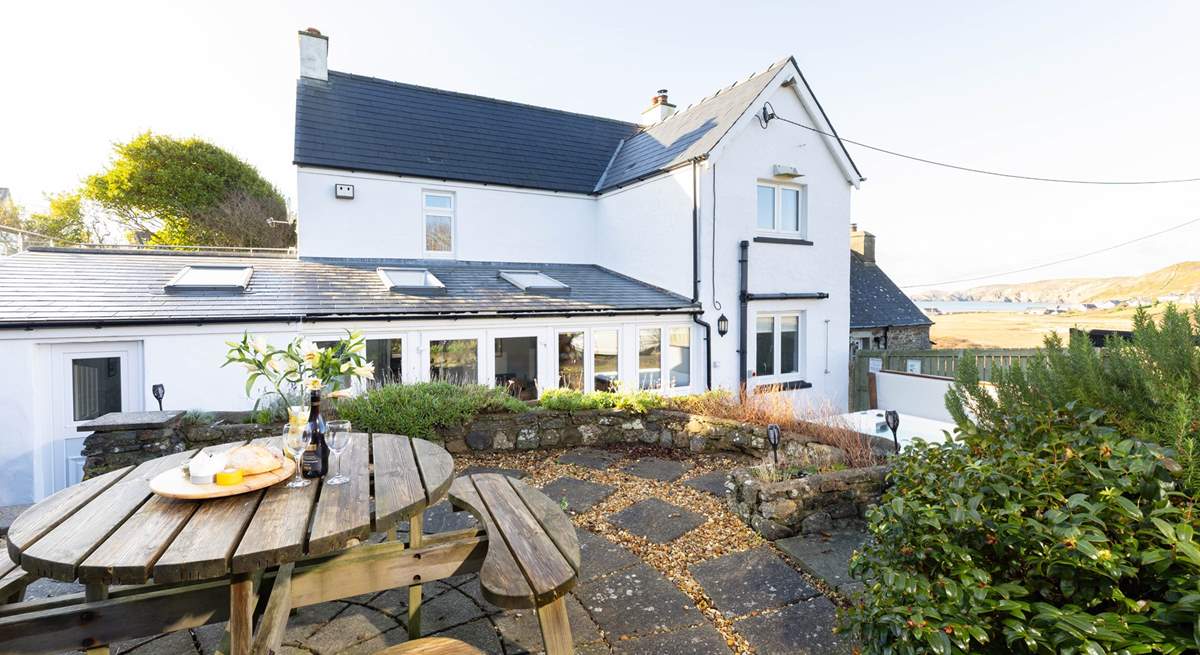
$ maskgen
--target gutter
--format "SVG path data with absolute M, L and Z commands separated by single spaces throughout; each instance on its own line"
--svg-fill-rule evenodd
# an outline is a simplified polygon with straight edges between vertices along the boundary
M 458 312 L 433 312 L 394 314 L 293 314 L 255 315 L 215 317 L 141 318 L 93 320 L 85 319 L 49 321 L 0 322 L 0 330 L 22 329 L 27 331 L 39 329 L 92 327 L 98 329 L 106 327 L 171 325 L 205 325 L 255 323 L 323 322 L 360 320 L 369 321 L 401 321 L 443 319 L 462 320 L 496 318 L 526 318 L 537 317 L 618 316 L 694 314 L 702 310 L 698 307 L 686 306 L 682 307 L 653 307 L 621 310 L 607 309 L 566 311 L 562 309 L 466 313 Z
M 699 233 L 700 229 L 700 216 L 698 200 L 698 179 L 697 166 L 699 159 L 692 159 L 692 224 L 693 258 L 692 276 L 693 288 L 691 300 L 693 304 L 699 305 L 700 291 L 700 268 L 701 250 Z M 712 390 L 712 348 L 711 337 L 712 329 L 710 324 L 702 319 L 700 313 L 694 313 L 692 321 L 704 328 L 705 336 L 705 390 Z

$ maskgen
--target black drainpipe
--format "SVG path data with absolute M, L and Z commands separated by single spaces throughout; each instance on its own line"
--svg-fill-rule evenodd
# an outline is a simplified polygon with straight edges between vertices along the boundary
M 742 240 L 739 244 L 739 283 L 740 287 L 739 296 L 739 336 L 740 342 L 739 351 L 739 365 L 740 389 L 744 392 L 748 379 L 748 336 L 747 332 L 748 326 L 748 304 L 749 300 L 748 283 L 749 240 Z
M 693 291 L 691 299 L 693 303 L 699 302 L 700 294 L 700 276 L 699 271 L 701 254 L 699 233 L 700 227 L 700 215 L 698 203 L 698 192 L 697 159 L 692 159 L 692 166 L 692 202 L 693 270 Z M 712 366 L 711 353 L 711 325 L 702 319 L 700 314 L 693 314 L 693 321 L 704 328 L 706 374 L 705 383 L 705 389 L 711 389 Z

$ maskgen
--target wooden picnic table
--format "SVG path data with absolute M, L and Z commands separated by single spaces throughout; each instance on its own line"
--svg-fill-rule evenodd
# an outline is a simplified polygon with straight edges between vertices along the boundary
M 396 435 L 355 433 L 340 462 L 351 482 L 327 487 L 318 480 L 304 488 L 288 488 L 282 483 L 260 491 L 205 501 L 176 500 L 152 494 L 148 482 L 159 473 L 182 465 L 199 451 L 180 452 L 107 473 L 60 491 L 23 512 L 13 523 L 8 534 L 8 554 L 27 579 L 46 578 L 84 583 L 87 603 L 100 603 L 87 616 L 93 624 L 76 647 L 109 644 L 122 630 L 95 627 L 98 618 L 148 623 L 151 612 L 135 617 L 112 601 L 109 615 L 104 614 L 112 585 L 176 585 L 180 591 L 160 597 L 158 602 L 175 602 L 177 613 L 199 615 L 202 624 L 228 614 L 229 653 L 248 653 L 260 637 L 265 645 L 281 636 L 289 607 L 362 593 L 356 589 L 386 583 L 393 587 L 410 585 L 410 626 L 419 631 L 420 578 L 379 575 L 373 580 L 338 579 L 337 574 L 370 578 L 371 562 L 361 556 L 358 568 L 348 566 L 372 532 L 391 532 L 401 521 L 410 521 L 410 542 L 364 550 L 379 555 L 422 547 L 422 511 L 446 496 L 453 477 L 453 459 L 443 448 L 430 442 Z M 257 636 L 251 631 L 255 605 L 267 583 L 277 592 L 272 594 Z M 155 620 L 174 630 L 195 625 L 197 619 L 174 621 L 158 607 Z M 478 539 L 455 550 L 459 564 L 477 557 Z M 198 608 L 196 603 L 219 603 L 227 585 L 228 607 Z M 56 606 L 37 618 L 53 630 Z M 182 585 L 205 580 L 223 580 L 218 586 Z M 233 448 L 242 442 L 208 447 L 209 453 Z M 293 573 L 306 575 L 304 582 L 293 581 Z M 278 443 L 278 437 L 250 443 Z M 296 569 L 301 561 L 315 564 Z M 6 635 L 0 624 L 0 644 Z

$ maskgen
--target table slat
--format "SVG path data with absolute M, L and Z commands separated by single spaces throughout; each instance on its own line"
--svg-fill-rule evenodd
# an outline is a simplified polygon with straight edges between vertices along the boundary
M 109 487 L 23 552 L 21 558 L 22 568 L 36 575 L 64 581 L 74 580 L 77 574 L 77 567 L 101 542 L 126 521 L 151 495 L 149 480 L 161 472 L 180 465 L 194 455 L 196 451 L 186 451 L 144 462 L 123 478 Z
M 374 531 L 381 532 L 391 529 L 397 522 L 408 518 L 428 505 L 428 499 L 422 482 L 411 442 L 408 437 L 388 434 L 377 434 L 372 436 L 372 446 L 375 498 L 375 510 Z
M 494 474 L 481 474 L 470 476 L 480 495 L 484 500 L 499 532 L 508 544 L 534 592 L 538 604 L 546 603 L 558 597 L 574 578 L 576 574 L 509 483 L 505 476 Z M 489 542 L 493 539 L 494 533 L 489 531 Z
M 68 518 L 81 506 L 107 489 L 134 469 L 130 466 L 109 472 L 68 487 L 57 492 L 23 513 L 11 525 L 7 534 L 7 543 L 10 556 L 14 562 L 19 561 L 21 552 L 27 549 L 37 540 Z
M 223 498 L 204 501 L 154 565 L 153 576 L 156 583 L 166 583 L 210 579 L 228 574 L 230 559 L 265 492 L 257 491 Z M 251 441 L 251 445 L 280 446 L 278 438 L 262 438 Z M 240 442 L 227 447 L 238 446 Z
M 371 526 L 370 508 L 369 439 L 366 434 L 353 433 L 349 444 L 342 454 L 342 467 L 350 479 L 347 483 L 340 485 L 328 485 L 323 483 L 312 521 L 307 554 L 319 555 L 343 548 L 350 539 L 364 540 L 369 537 Z M 331 455 L 329 467 L 334 468 L 334 459 Z
M 433 505 L 440 501 L 446 494 L 453 480 L 454 466 L 452 457 L 445 449 L 424 439 L 412 438 L 411 442 L 418 462 L 429 505 Z
M 508 476 L 507 480 L 514 490 L 521 498 L 571 567 L 578 573 L 581 565 L 581 551 L 575 527 L 559 505 L 543 493 L 534 489 L 522 481 Z
M 253 516 L 234 554 L 231 564 L 231 572 L 244 573 L 303 558 L 309 519 L 319 484 L 314 483 L 302 488 L 288 488 L 284 481 L 267 489 Z
M 453 481 L 450 491 L 451 502 L 469 511 L 483 524 L 488 536 L 488 549 L 484 566 L 479 571 L 480 583 L 485 599 L 499 606 L 512 609 L 534 607 L 534 596 L 527 581 L 521 574 L 512 552 L 500 534 L 487 506 L 483 501 L 469 476 L 462 476 Z

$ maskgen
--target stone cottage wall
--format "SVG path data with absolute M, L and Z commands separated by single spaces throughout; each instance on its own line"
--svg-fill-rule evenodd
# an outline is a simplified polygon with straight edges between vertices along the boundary
M 893 326 L 888 328 L 887 349 L 892 350 L 925 350 L 931 348 L 930 333 L 931 325 L 921 326 Z
M 798 534 L 809 534 L 833 529 L 861 519 L 868 507 L 877 503 L 885 490 L 888 465 L 815 474 L 795 479 L 776 482 L 763 481 L 746 468 L 734 469 L 727 482 L 726 501 L 732 511 L 767 539 L 773 540 Z

